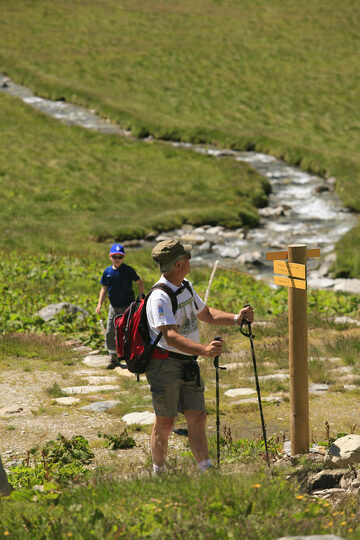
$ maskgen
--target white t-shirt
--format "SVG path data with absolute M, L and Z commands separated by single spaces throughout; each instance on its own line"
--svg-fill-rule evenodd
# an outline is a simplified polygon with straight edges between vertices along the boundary
M 174 316 L 171 301 L 168 294 L 159 289 L 154 290 L 151 294 L 148 300 L 146 309 L 151 341 L 154 342 L 159 333 L 158 328 L 165 325 L 177 325 L 179 334 L 195 342 L 200 343 L 197 316 L 205 308 L 205 304 L 201 299 L 190 284 L 193 293 L 193 297 L 186 288 L 177 296 L 178 308 Z M 170 351 L 184 353 L 168 345 L 163 335 L 158 346 Z M 179 287 L 166 280 L 162 275 L 160 279 L 157 283 L 163 283 L 170 287 L 175 293 Z

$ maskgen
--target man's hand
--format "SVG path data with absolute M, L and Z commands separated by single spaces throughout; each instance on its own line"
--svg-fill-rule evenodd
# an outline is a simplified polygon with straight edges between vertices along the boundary
M 100 314 L 101 310 L 102 304 L 98 304 L 95 311 L 96 311 L 97 314 Z
M 254 322 L 254 313 L 253 309 L 251 305 L 248 305 L 240 310 L 239 315 L 239 323 L 240 325 L 242 321 L 251 323 Z
M 222 341 L 217 340 L 211 342 L 207 345 L 204 347 L 204 351 L 202 355 L 203 356 L 211 357 L 213 358 L 222 354 Z

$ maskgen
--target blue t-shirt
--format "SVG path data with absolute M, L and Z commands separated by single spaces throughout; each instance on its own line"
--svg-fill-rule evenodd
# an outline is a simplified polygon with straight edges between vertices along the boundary
M 135 270 L 130 266 L 123 263 L 117 270 L 110 266 L 106 268 L 100 281 L 100 283 L 108 288 L 108 294 L 111 305 L 115 307 L 125 307 L 135 300 L 135 296 L 132 287 L 132 282 L 137 281 L 140 279 Z

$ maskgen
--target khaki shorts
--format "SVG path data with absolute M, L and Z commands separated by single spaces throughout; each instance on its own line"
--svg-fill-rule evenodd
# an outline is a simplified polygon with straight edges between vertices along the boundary
M 198 387 L 196 379 L 190 382 L 184 382 L 183 375 L 184 360 L 169 358 L 165 359 L 152 359 L 146 372 L 146 376 L 150 386 L 154 410 L 157 416 L 173 418 L 177 416 L 179 411 L 181 413 L 189 409 L 194 410 L 206 411 L 205 407 L 204 392 L 204 384 L 202 378 Z

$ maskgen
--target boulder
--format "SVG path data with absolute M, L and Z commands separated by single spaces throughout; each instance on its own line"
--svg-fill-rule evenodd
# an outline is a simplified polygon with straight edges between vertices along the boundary
M 248 252 L 243 254 L 239 256 L 236 260 L 240 265 L 245 265 L 249 264 L 258 265 L 264 265 L 264 260 L 263 262 L 264 257 L 260 252 L 256 251 L 254 252 Z
M 149 411 L 145 411 L 143 412 L 135 412 L 127 414 L 122 417 L 122 420 L 126 422 L 127 425 L 136 424 L 140 424 L 144 425 L 151 424 L 154 422 L 155 418 L 155 414 Z
M 57 304 L 51 304 L 43 308 L 34 315 L 42 318 L 46 322 L 47 322 L 55 318 L 56 315 L 62 311 L 64 311 L 68 314 L 75 315 L 82 319 L 83 319 L 89 316 L 88 312 L 81 308 L 72 304 L 66 302 L 62 302 Z
M 360 435 L 352 434 L 337 439 L 330 447 L 328 453 L 325 458 L 325 466 L 331 468 L 344 468 L 350 465 L 360 463 Z
M 90 410 L 96 412 L 103 412 L 105 411 L 113 408 L 119 404 L 119 401 L 113 400 L 109 400 L 105 401 L 101 401 L 95 402 L 85 406 L 81 407 L 82 410 Z

